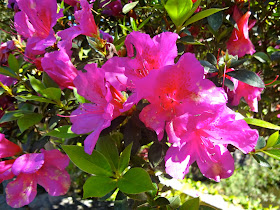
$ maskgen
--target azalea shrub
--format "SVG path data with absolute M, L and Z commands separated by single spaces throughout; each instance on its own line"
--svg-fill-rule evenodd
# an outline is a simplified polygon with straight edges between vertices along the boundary
M 165 197 L 162 178 L 184 179 L 195 166 L 205 178 L 218 182 L 232 176 L 235 170 L 234 153 L 239 151 L 271 170 L 268 157 L 280 160 L 279 120 L 280 116 L 279 97 L 279 37 L 277 33 L 280 23 L 278 1 L 241 1 L 161 0 L 145 1 L 97 0 L 93 1 L 83 0 L 9 0 L 6 5 L 8 11 L 13 13 L 9 25 L 2 28 L 5 39 L 0 48 L 0 87 L 0 124 L 0 178 L 1 182 L 9 180 L 5 189 L 7 204 L 15 208 L 27 205 L 35 199 L 38 183 L 52 196 L 65 195 L 69 189 L 77 188 L 84 198 L 99 197 L 105 199 L 110 198 L 123 208 L 149 208 L 176 209 L 201 208 L 199 199 L 182 200 L 178 197 Z M 88 174 L 79 187 L 73 185 L 76 176 L 74 171 Z M 67 170 L 70 161 L 78 167 Z M 127 198 L 132 200 L 128 205 Z

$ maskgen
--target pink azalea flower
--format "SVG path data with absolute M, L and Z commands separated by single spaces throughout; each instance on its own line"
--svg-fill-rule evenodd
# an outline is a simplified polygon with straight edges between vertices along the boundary
M 79 94 L 84 97 L 93 103 L 85 103 L 80 105 L 76 110 L 72 112 L 70 119 L 72 123 L 72 130 L 74 133 L 81 134 L 92 132 L 85 140 L 85 153 L 91 154 L 97 141 L 100 134 L 103 129 L 110 126 L 112 120 L 120 115 L 120 109 L 122 109 L 125 99 L 122 94 L 107 82 L 105 80 L 105 75 L 102 69 L 97 68 L 97 64 L 93 63 L 94 64 L 87 64 L 84 69 L 87 71 L 86 73 L 79 71 L 78 76 L 74 80 L 74 84 L 76 87 Z
M 65 169 L 69 163 L 69 158 L 58 150 L 51 150 L 47 151 L 42 148 L 41 153 L 25 154 L 17 158 L 14 162 L 11 168 L 13 174 L 18 176 L 17 178 L 9 183 L 6 188 L 6 198 L 8 205 L 14 208 L 18 208 L 28 204 L 34 199 L 37 193 L 37 183 L 44 187 L 49 194 L 53 196 L 57 196 L 66 194 L 70 186 L 70 177 Z
M 235 113 L 225 106 L 217 106 L 215 110 L 211 110 L 204 112 L 199 115 L 191 115 L 187 113 L 174 119 L 170 125 L 177 139 L 171 137 L 170 142 L 174 144 L 168 150 L 165 158 L 166 164 L 166 172 L 173 177 L 180 179 L 183 179 L 188 172 L 191 164 L 196 161 L 203 175 L 218 182 L 219 182 L 221 178 L 228 178 L 234 173 L 234 161 L 226 147 L 229 144 L 233 145 L 245 153 L 250 152 L 256 145 L 258 138 L 258 134 L 257 130 L 252 130 L 244 120 L 235 120 Z
M 246 54 L 254 54 L 255 52 L 254 46 L 249 38 L 249 31 L 248 22 L 251 12 L 249 11 L 245 13 L 241 18 L 238 9 L 237 11 L 235 8 L 233 17 L 236 19 L 239 18 L 236 22 L 238 27 L 238 29 L 234 28 L 231 36 L 227 43 L 227 48 L 230 54 L 234 55 L 238 55 L 238 57 L 242 57 Z M 252 26 L 253 25 L 249 26 L 252 27 Z
M 80 2 L 77 0 L 64 0 L 65 3 L 74 7 L 78 5 L 77 4 Z
M 226 104 L 227 99 L 225 93 L 222 88 L 217 88 L 210 80 L 204 79 L 204 69 L 192 53 L 185 53 L 175 65 L 166 66 L 158 71 L 151 71 L 149 75 L 135 82 L 137 95 L 137 100 L 144 98 L 148 100 L 151 103 L 142 110 L 139 116 L 146 126 L 156 131 L 159 139 L 162 139 L 164 132 L 165 125 L 172 121 L 174 117 L 182 115 L 191 111 L 194 114 L 199 114 L 204 111 L 213 109 L 213 107 L 217 105 Z
M 0 47 L 0 65 L 6 65 L 8 62 L 8 58 L 10 54 L 12 51 L 12 50 L 16 49 L 14 42 L 11 40 L 1 44 Z
M 41 62 L 42 67 L 45 72 L 61 87 L 64 88 L 68 88 L 72 89 L 74 86 L 73 81 L 74 79 L 77 75 L 77 70 L 72 63 L 69 56 L 68 55 L 64 49 L 59 49 L 61 50 L 49 53 L 46 53 L 44 57 Z
M 4 158 L 13 156 L 17 155 L 22 152 L 22 149 L 17 145 L 10 141 L 6 139 L 4 134 L 0 134 L 0 158 Z
M 177 48 L 176 43 L 178 36 L 177 34 L 169 32 L 165 32 L 158 35 L 151 39 L 149 35 L 135 31 L 130 34 L 126 37 L 125 44 L 127 49 L 127 53 L 128 57 L 114 57 L 108 60 L 102 67 L 106 72 L 105 75 L 107 80 L 115 87 L 121 90 L 125 90 L 127 87 L 131 90 L 133 90 L 135 85 L 134 82 L 146 76 L 154 69 L 159 69 L 166 65 L 170 65 L 174 64 L 174 60 L 177 55 Z M 134 47 L 136 51 L 136 57 L 134 54 Z
M 104 8 L 104 11 L 103 9 L 102 13 L 107 15 L 110 16 L 121 16 L 122 10 L 122 6 L 123 8 L 121 1 L 119 0 L 112 1 L 108 4 L 106 4 L 110 1 L 108 0 L 104 0 L 103 2 L 102 0 L 99 6 L 100 8 Z
M 16 13 L 14 19 L 14 24 L 17 32 L 25 38 L 27 38 L 26 53 L 29 57 L 34 57 L 34 55 L 44 54 L 46 48 L 53 45 L 56 41 L 54 34 L 53 28 L 58 18 L 62 17 L 62 12 L 57 13 L 57 0 L 43 0 L 45 1 L 37 0 L 18 0 L 17 2 L 19 7 L 21 11 Z

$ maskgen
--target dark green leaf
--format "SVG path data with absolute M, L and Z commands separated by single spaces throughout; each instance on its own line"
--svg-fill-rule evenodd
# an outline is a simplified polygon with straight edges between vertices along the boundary
M 271 60 L 274 61 L 280 61 L 280 51 L 276 51 L 275 53 L 274 51 L 271 55 Z
M 66 126 L 62 126 L 58 128 L 56 128 L 48 133 L 44 135 L 49 136 L 60 138 L 64 138 L 68 139 L 69 138 L 73 138 L 79 136 L 79 135 L 72 132 L 71 129 L 71 125 L 64 125 Z
M 58 88 L 51 87 L 46 89 L 41 90 L 42 95 L 45 97 L 54 101 L 60 101 L 61 95 L 61 90 L 62 89 Z
M 242 69 L 244 70 L 237 70 L 226 73 L 228 75 L 236 79 L 241 81 L 254 87 L 265 88 L 265 86 L 261 78 L 254 72 L 248 70 Z
M 260 166 L 269 168 L 273 168 L 271 166 L 266 159 L 264 159 L 261 155 L 257 154 L 253 154 L 254 159 L 260 164 Z
M 41 91 L 45 89 L 45 87 L 40 80 L 36 79 L 34 76 L 28 75 L 30 82 L 31 85 L 33 89 L 37 92 L 41 94 L 43 92 Z
M 230 80 L 227 78 L 225 78 L 224 81 L 224 85 L 227 86 L 232 92 L 234 89 L 234 83 Z
M 218 12 L 207 17 L 207 20 L 212 29 L 217 32 L 221 25 L 222 25 L 223 21 L 223 14 L 221 10 L 220 12 Z
M 136 2 L 132 2 L 124 5 L 122 9 L 122 12 L 125 14 L 129 12 L 131 10 L 137 5 L 139 1 L 134 1 Z
M 187 14 L 192 8 L 193 4 L 192 0 L 168 0 L 164 6 L 168 14 L 173 22 L 176 26 L 182 26 L 182 25 L 186 20 Z
M 199 208 L 200 198 L 198 197 L 196 198 L 194 198 L 187 201 L 180 207 L 180 210 L 198 210 Z
M 213 65 L 216 66 L 217 65 L 217 61 L 216 57 L 212 54 L 211 53 L 207 53 L 206 58 L 207 56 L 207 61 Z
M 248 59 L 234 60 L 232 59 L 230 63 L 229 68 L 234 68 L 242 64 L 248 60 Z
M 1 74 L 15 78 L 17 78 L 17 76 L 12 69 L 11 69 L 7 67 L 1 66 L 0 69 L 0 74 Z
M 266 143 L 265 139 L 264 139 L 261 135 L 258 139 L 257 143 L 255 147 L 256 151 L 258 149 L 261 149 L 265 147 Z
M 159 143 L 155 142 L 155 143 L 151 145 L 148 153 L 148 157 L 150 164 L 151 162 L 152 167 L 155 167 L 159 165 L 163 160 L 165 156 L 165 154 L 168 148 L 167 145 L 166 145 Z
M 73 163 L 82 170 L 88 173 L 102 176 L 106 176 L 109 177 L 113 175 L 110 165 L 106 158 L 105 159 L 104 155 L 99 152 L 95 150 L 93 151 L 92 155 L 90 155 L 84 152 L 84 147 L 77 146 L 71 145 L 63 145 L 62 147 L 63 149 L 67 154 Z
M 279 136 L 279 131 L 278 131 L 274 133 L 269 137 L 269 139 L 267 141 L 266 149 L 267 148 L 273 147 L 276 143 L 277 144 Z
M 119 172 L 122 173 L 128 166 L 130 158 L 131 153 L 132 143 L 130 144 L 125 148 L 120 156 L 119 165 Z
M 130 194 L 137 194 L 143 192 L 144 192 L 155 189 L 152 183 L 149 175 L 144 169 L 140 168 L 132 168 L 129 170 L 118 180 L 117 185 L 122 192 Z
M 34 125 L 38 123 L 42 120 L 43 116 L 42 114 L 36 113 L 27 113 L 29 114 L 24 114 L 24 116 L 22 116 L 22 117 L 18 119 L 17 123 L 21 132 L 25 131 L 25 130 Z
M 60 87 L 56 84 L 58 83 L 56 83 L 50 78 L 46 72 L 43 72 L 42 81 L 44 86 L 48 88 L 49 87 L 59 88 Z
M 14 111 L 6 111 L 4 115 L 1 117 L 0 122 L 1 123 L 3 123 L 13 121 L 18 119 L 23 116 L 24 116 L 24 112 L 21 111 L 21 110 L 18 110 Z
M 116 180 L 113 179 L 108 177 L 100 176 L 93 176 L 89 178 L 88 178 L 85 183 L 83 187 L 83 191 L 84 191 L 83 197 L 84 199 L 90 197 L 102 197 L 104 196 L 111 191 L 116 188 Z
M 19 95 L 15 97 L 17 100 L 21 100 L 25 101 L 27 100 L 36 101 L 40 102 L 51 103 L 55 104 L 56 103 L 52 101 L 43 97 L 31 95 L 21 96 L 23 95 Z
M 181 201 L 180 196 L 176 196 L 172 197 L 168 199 L 170 203 L 169 206 L 173 209 L 177 209 L 180 205 Z
M 155 201 L 155 205 L 160 206 L 165 206 L 170 204 L 169 200 L 163 197 L 158 197 Z
M 200 12 L 196 14 L 186 21 L 184 25 L 185 27 L 195 22 L 200 20 L 213 14 L 223 10 L 227 9 L 229 8 L 218 9 L 220 8 L 210 8 L 212 9 L 208 9 Z
M 278 149 L 274 149 L 270 150 L 267 150 L 262 152 L 264 153 L 275 159 L 280 160 L 280 150 Z
M 271 123 L 258 119 L 252 118 L 244 118 L 245 121 L 249 124 L 261 127 L 266 128 L 277 130 L 280 130 L 280 126 L 275 125 Z
M 20 72 L 19 71 L 19 66 L 20 68 L 18 61 L 15 56 L 11 53 L 8 58 L 8 64 L 10 68 L 11 69 L 16 73 Z
M 270 62 L 270 59 L 266 53 L 262 52 L 258 52 L 256 53 L 252 56 L 262 63 L 269 62 Z
M 101 137 L 98 140 L 96 146 L 96 150 L 103 154 L 106 158 L 110 164 L 113 171 L 115 171 L 118 169 L 119 157 L 118 150 L 115 142 L 108 134 L 107 136 Z

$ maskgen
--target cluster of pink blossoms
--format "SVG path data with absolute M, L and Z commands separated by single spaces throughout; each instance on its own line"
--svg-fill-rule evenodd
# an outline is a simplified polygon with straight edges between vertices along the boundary
M 47 151 L 43 149 L 40 150 L 41 153 L 32 153 L 22 154 L 23 152 L 19 146 L 6 139 L 4 135 L 0 133 L 0 159 L 5 158 L 6 160 L 0 161 L 0 183 L 1 181 L 13 179 L 15 175 L 16 177 L 13 181 L 9 182 L 5 190 L 7 195 L 6 198 L 8 204 L 14 208 L 18 208 L 28 204 L 33 201 L 37 193 L 37 184 L 41 185 L 51 196 L 57 196 L 66 194 L 70 186 L 70 177 L 68 173 L 65 169 L 69 163 L 69 158 L 56 149 Z M 11 160 L 6 158 L 13 157 Z M 16 159 L 15 156 L 19 156 Z
M 159 140 L 162 140 L 165 130 L 172 145 L 167 152 L 165 159 L 167 173 L 176 178 L 182 179 L 188 171 L 191 164 L 196 161 L 203 175 L 216 181 L 231 176 L 234 170 L 234 161 L 226 147 L 231 144 L 245 153 L 249 152 L 255 147 L 258 137 L 258 132 L 250 128 L 244 120 L 236 120 L 234 112 L 226 106 L 227 96 L 223 88 L 216 87 L 211 81 L 205 78 L 203 68 L 193 54 L 187 52 L 181 56 L 178 62 L 174 64 L 174 59 L 178 56 L 176 44 L 178 35 L 170 32 L 161 33 L 151 39 L 149 35 L 138 32 L 133 32 L 126 37 L 125 44 L 127 51 L 127 57 L 112 57 L 100 68 L 95 64 L 88 64 L 84 67 L 84 71 L 78 71 L 71 62 L 71 54 L 72 40 L 81 34 L 99 39 L 99 31 L 91 12 L 91 6 L 87 0 L 80 0 L 81 7 L 77 7 L 74 15 L 76 19 L 76 25 L 56 33 L 62 38 L 58 43 L 59 50 L 54 52 L 46 53 L 42 59 L 42 68 L 63 88 L 76 88 L 79 94 L 90 102 L 82 104 L 71 114 L 72 131 L 78 134 L 92 133 L 88 135 L 84 143 L 86 153 L 91 154 L 102 130 L 110 126 L 112 120 L 121 115 L 125 115 L 128 111 L 142 99 L 146 99 L 150 103 L 141 112 L 139 117 L 148 128 L 155 131 Z M 54 33 L 52 28 L 60 14 L 56 12 L 57 8 L 55 0 L 40 1 L 32 0 L 17 0 L 21 12 L 16 13 L 15 25 L 18 32 L 27 39 L 26 53 L 32 53 L 36 55 L 43 54 L 45 48 L 55 43 Z M 246 13 L 238 22 L 239 31 L 235 31 L 231 43 L 236 41 L 242 43 L 248 42 L 248 31 L 247 22 L 250 14 Z M 124 97 L 126 91 L 130 94 L 128 98 Z

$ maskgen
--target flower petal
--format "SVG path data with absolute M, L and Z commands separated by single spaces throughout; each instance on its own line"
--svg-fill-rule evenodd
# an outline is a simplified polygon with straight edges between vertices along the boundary
M 15 175 L 19 175 L 21 173 L 30 174 L 34 173 L 40 169 L 44 163 L 44 154 L 34 153 L 32 154 L 25 154 L 17 158 L 14 163 L 12 167 L 12 171 Z
M 13 156 L 18 154 L 22 152 L 22 149 L 17 145 L 10 141 L 6 139 L 4 134 L 0 134 L 0 158 L 4 158 Z

